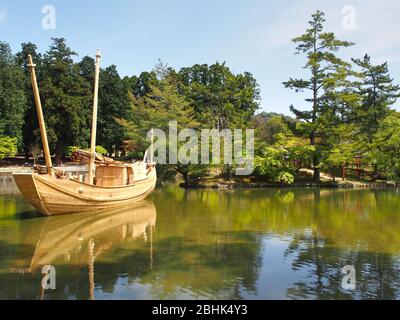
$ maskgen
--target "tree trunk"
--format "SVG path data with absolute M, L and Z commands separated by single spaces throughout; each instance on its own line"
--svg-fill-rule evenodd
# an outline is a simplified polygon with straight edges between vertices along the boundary
M 375 163 L 373 166 L 372 179 L 370 179 L 374 182 L 379 178 L 378 167 Z
M 24 146 L 24 155 L 25 161 L 29 161 L 30 153 L 30 148 L 28 146 Z
M 232 176 L 231 166 L 228 164 L 226 166 L 226 172 L 225 170 L 226 176 L 226 180 L 230 180 Z
M 313 94 L 313 98 L 312 121 L 312 125 L 314 126 L 317 120 L 318 102 L 317 103 L 318 95 L 318 85 L 317 80 L 318 72 L 318 68 L 315 64 L 312 69 Z M 313 158 L 313 165 L 314 173 L 313 178 L 314 182 L 318 183 L 320 182 L 320 178 L 319 161 L 318 156 L 315 151 Z M 310 140 L 312 146 L 315 146 L 315 128 L 313 126 L 312 130 L 310 137 L 311 142 Z M 315 40 L 314 45 L 314 49 L 313 51 L 315 55 L 318 51 L 317 44 Z
M 62 164 L 62 147 L 63 147 L 61 142 L 59 141 L 57 141 L 56 146 L 56 166 L 61 166 Z
M 319 166 L 319 161 L 318 157 L 316 153 L 314 153 L 313 160 L 313 172 L 314 170 L 313 178 L 314 182 L 319 183 L 320 181 L 320 170 L 318 166 Z M 313 132 L 311 132 L 310 139 L 310 145 L 313 146 L 315 145 L 315 133 Z
M 320 181 L 320 169 L 316 166 L 318 165 L 320 165 L 318 164 L 320 163 L 316 164 L 316 160 L 314 158 L 314 173 L 313 178 L 314 182 L 319 183 Z
M 189 186 L 189 176 L 187 172 L 183 172 L 185 173 L 182 173 L 182 175 L 184 179 L 185 186 Z
M 342 181 L 345 181 L 346 177 L 346 164 L 343 164 L 342 167 Z

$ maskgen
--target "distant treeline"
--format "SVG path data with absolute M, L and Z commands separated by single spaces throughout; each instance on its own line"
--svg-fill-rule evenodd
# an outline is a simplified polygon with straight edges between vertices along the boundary
M 177 120 L 179 128 L 211 129 L 240 128 L 256 128 L 256 174 L 270 181 L 292 183 L 298 176 L 300 168 L 314 168 L 314 179 L 319 182 L 321 169 L 336 175 L 341 166 L 360 162 L 371 179 L 382 177 L 400 181 L 400 114 L 391 108 L 399 97 L 400 89 L 390 77 L 387 63 L 375 65 L 367 54 L 361 59 L 343 60 L 338 54 L 341 49 L 354 45 L 350 42 L 338 40 L 334 34 L 324 30 L 324 14 L 318 11 L 312 15 L 309 28 L 304 34 L 293 39 L 296 46 L 295 53 L 305 56 L 304 68 L 309 71 L 309 77 L 302 79 L 294 77 L 282 84 L 289 89 L 309 93 L 305 105 L 310 107 L 300 109 L 290 106 L 295 117 L 266 113 L 256 114 L 260 101 L 260 92 L 255 78 L 249 73 L 234 74 L 224 63 L 195 65 L 175 70 L 160 61 L 151 71 L 142 72 L 139 76 L 120 78 L 115 64 L 102 69 L 100 75 L 98 127 L 97 143 L 111 153 L 125 157 L 143 155 L 146 131 L 153 127 L 166 129 L 170 120 Z M 77 62 L 77 53 L 69 48 L 64 38 L 54 38 L 47 52 L 41 54 L 34 43 L 22 43 L 20 52 L 13 54 L 8 44 L 0 41 L 0 159 L 22 151 L 27 156 L 38 153 L 40 138 L 26 57 L 31 54 L 35 63 L 51 150 L 55 154 L 58 165 L 73 146 L 88 147 L 90 132 L 94 75 L 94 59 L 86 56 Z M 209 173 L 210 166 L 179 164 L 172 167 L 188 180 L 192 175 L 197 177 Z M 232 166 L 221 165 L 220 169 L 229 179 Z
M 94 59 L 85 55 L 79 62 L 74 62 L 77 53 L 67 46 L 66 40 L 62 38 L 53 38 L 49 50 L 43 54 L 38 52 L 35 43 L 22 43 L 21 51 L 14 55 L 7 43 L 0 42 L 0 136 L 13 138 L 19 150 L 29 156 L 36 145 L 41 145 L 36 112 L 31 86 L 30 74 L 27 65 L 28 54 L 32 55 L 36 68 L 37 76 L 51 150 L 56 154 L 58 164 L 69 146 L 87 147 L 90 135 L 94 73 Z M 187 107 L 197 114 L 196 118 L 208 126 L 221 128 L 248 122 L 258 107 L 259 91 L 256 81 L 250 73 L 234 75 L 225 64 L 218 63 L 211 65 L 196 65 L 176 71 L 166 66 L 160 61 L 151 72 L 143 72 L 138 76 L 120 78 L 115 65 L 101 69 L 100 76 L 97 143 L 110 152 L 125 150 L 125 142 L 132 140 L 123 124 L 119 120 L 138 122 L 132 109 L 133 100 L 150 94 L 153 90 L 167 82 L 173 84 L 179 95 L 187 101 Z M 187 118 L 176 118 L 172 110 L 169 110 L 169 119 L 187 123 Z M 180 104 L 175 108 L 183 108 Z

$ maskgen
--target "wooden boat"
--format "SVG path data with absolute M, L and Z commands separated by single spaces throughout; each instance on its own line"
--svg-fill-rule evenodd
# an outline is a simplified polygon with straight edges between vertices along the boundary
M 14 174 L 14 178 L 17 185 L 21 192 L 33 207 L 45 215 L 52 215 L 68 213 L 77 213 L 121 206 L 144 199 L 147 195 L 151 193 L 155 186 L 156 180 L 155 170 L 151 170 L 147 176 L 140 180 L 136 180 L 131 184 L 123 186 L 107 187 L 98 186 L 73 179 L 60 179 L 52 177 L 49 175 L 41 175 L 37 173 L 25 174 Z
M 81 156 L 85 154 L 89 168 L 88 175 L 83 182 L 77 177 L 69 177 L 60 169 L 55 170 L 52 165 L 46 130 L 35 72 L 35 66 L 30 55 L 28 65 L 30 69 L 33 89 L 38 117 L 46 164 L 45 168 L 36 167 L 33 173 L 25 174 L 13 173 L 14 179 L 20 191 L 30 204 L 43 214 L 48 215 L 83 212 L 123 206 L 143 199 L 152 192 L 155 187 L 157 178 L 155 165 L 152 159 L 152 143 L 150 149 L 150 160 L 147 159 L 147 151 L 143 161 L 132 163 L 125 163 L 114 161 L 112 159 L 99 156 L 95 153 L 97 124 L 98 86 L 100 67 L 100 54 L 97 50 L 96 61 L 92 127 L 90 152 L 79 151 Z

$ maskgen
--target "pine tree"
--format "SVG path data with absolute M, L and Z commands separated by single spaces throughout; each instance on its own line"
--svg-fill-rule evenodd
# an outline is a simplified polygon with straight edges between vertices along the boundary
M 38 81 L 40 83 L 42 79 L 42 55 L 37 52 L 37 46 L 34 44 L 29 42 L 21 44 L 21 51 L 16 54 L 18 64 L 23 69 L 24 75 L 24 83 L 23 81 L 24 88 L 27 98 L 27 106 L 24 118 L 23 135 L 24 150 L 25 158 L 28 159 L 31 151 L 36 145 L 40 145 L 40 135 L 37 115 L 35 103 L 33 94 L 30 71 L 27 65 L 28 63 L 28 55 L 31 55 L 36 66 L 35 70 Z
M 128 120 L 131 107 L 131 105 L 128 93 L 128 88 L 125 82 L 120 78 L 115 65 L 112 65 L 101 71 L 100 75 L 99 94 L 98 123 L 98 144 L 103 145 L 110 153 L 113 149 L 117 155 L 126 134 L 126 129 L 117 122 L 117 119 L 123 118 Z
M 321 133 L 325 126 L 320 122 L 325 119 L 322 114 L 332 112 L 329 107 L 327 94 L 331 94 L 340 84 L 347 75 L 346 69 L 349 65 L 334 54 L 341 48 L 352 46 L 350 42 L 338 40 L 332 32 L 324 32 L 324 24 L 325 20 L 323 12 L 317 11 L 312 16 L 311 22 L 309 21 L 310 27 L 304 34 L 293 39 L 297 45 L 295 54 L 305 54 L 307 58 L 305 69 L 309 70 L 311 76 L 307 79 L 291 79 L 283 84 L 286 87 L 294 90 L 297 92 L 309 91 L 311 96 L 304 100 L 312 105 L 311 111 L 303 111 L 290 106 L 291 110 L 299 120 L 305 122 L 306 133 L 310 140 L 310 145 L 315 146 L 315 152 L 313 158 L 314 180 L 319 183 L 320 175 L 320 155 L 321 151 L 318 147 Z
M 53 38 L 53 43 L 45 55 L 43 61 L 43 80 L 40 85 L 42 100 L 49 139 L 51 144 L 55 146 L 56 154 L 56 161 L 57 165 L 61 164 L 62 156 L 64 147 L 70 145 L 78 145 L 84 148 L 88 144 L 90 133 L 91 105 L 92 95 L 90 89 L 90 84 L 81 74 L 81 70 L 78 64 L 74 63 L 73 58 L 77 54 L 68 47 L 64 38 Z
M 168 132 L 170 121 L 176 121 L 178 126 L 178 132 L 183 129 L 188 128 L 199 128 L 200 124 L 195 120 L 195 116 L 193 108 L 187 98 L 179 93 L 178 89 L 173 77 L 167 76 L 156 84 L 150 85 L 150 92 L 142 96 L 137 97 L 131 94 L 132 107 L 130 120 L 121 120 L 118 122 L 124 126 L 135 147 L 136 151 L 145 150 L 148 144 L 145 138 L 150 129 L 155 128 Z M 185 183 L 188 183 L 190 174 L 201 171 L 201 165 L 188 163 L 189 164 L 175 163 L 171 167 L 183 176 Z M 164 142 L 168 145 L 168 140 Z M 167 157 L 171 156 L 168 152 Z
M 393 85 L 393 80 L 389 74 L 387 62 L 379 65 L 372 65 L 370 56 L 366 54 L 363 59 L 352 59 L 356 66 L 360 68 L 359 76 L 360 80 L 355 82 L 356 91 L 361 99 L 361 104 L 354 111 L 354 120 L 359 124 L 361 132 L 368 142 L 371 143 L 373 136 L 377 133 L 380 123 L 390 112 L 390 106 L 394 104 L 400 95 L 400 85 Z

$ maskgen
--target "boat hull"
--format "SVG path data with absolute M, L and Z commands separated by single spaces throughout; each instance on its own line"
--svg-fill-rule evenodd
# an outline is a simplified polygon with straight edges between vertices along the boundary
M 85 183 L 72 179 L 55 179 L 48 175 L 40 175 L 36 173 L 20 174 L 17 173 L 13 175 L 15 181 L 19 189 L 23 195 L 32 206 L 40 212 L 48 216 L 61 214 L 86 212 L 118 207 L 127 205 L 142 200 L 154 190 L 156 183 L 156 171 L 154 167 L 144 179 L 138 180 L 134 184 L 120 187 L 105 187 L 97 186 Z

